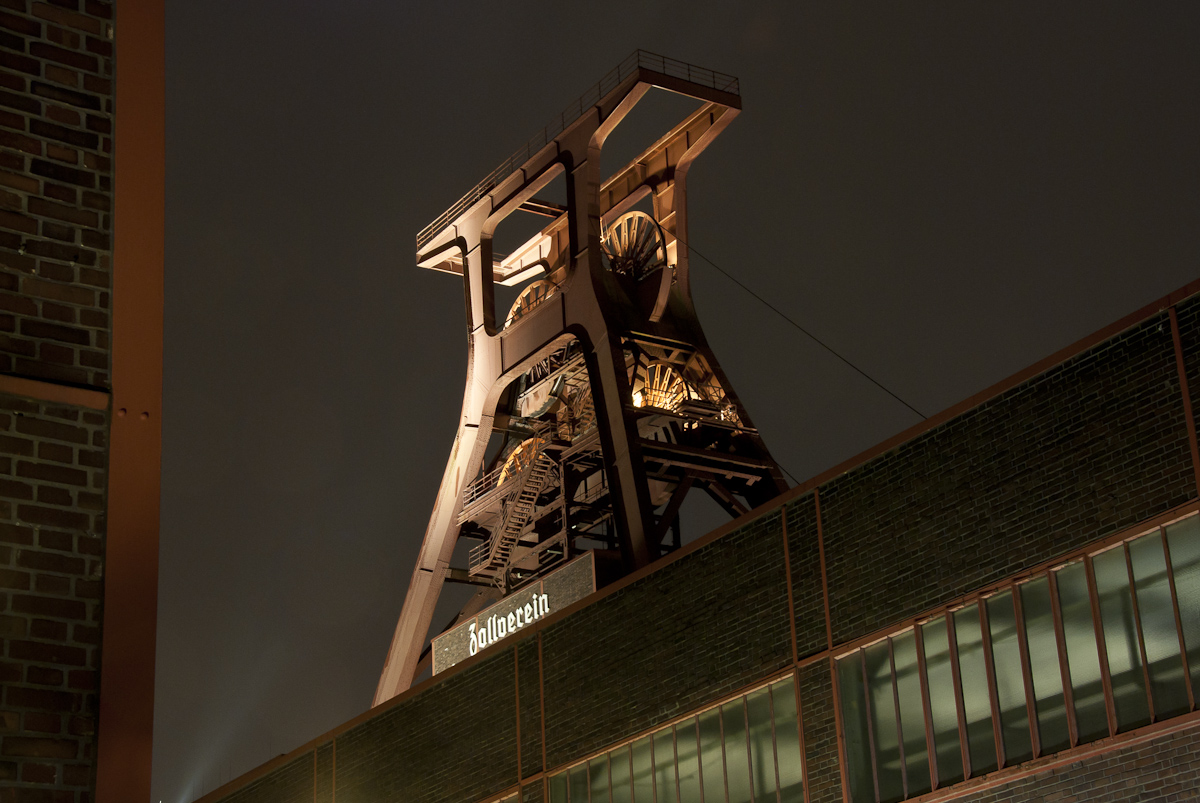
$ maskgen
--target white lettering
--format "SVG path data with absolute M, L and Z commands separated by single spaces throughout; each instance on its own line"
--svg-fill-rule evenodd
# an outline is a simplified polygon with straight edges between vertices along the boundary
M 469 626 L 470 637 L 469 654 L 473 656 L 478 652 L 480 646 L 478 637 L 476 633 L 476 623 L 472 622 Z
M 497 628 L 498 634 L 500 638 L 505 638 L 508 634 L 507 622 L 505 618 L 501 617 L 498 621 Z
M 516 625 L 515 618 L 513 613 L 509 613 L 507 617 L 508 632 L 512 632 L 516 630 Z
M 548 597 L 545 593 L 540 596 L 540 601 L 542 608 L 542 615 L 548 614 L 549 610 Z
M 515 612 L 515 616 L 516 624 L 518 628 L 522 627 L 527 623 L 522 621 L 522 609 L 518 608 Z
M 524 615 L 526 623 L 532 622 L 533 614 L 533 607 L 528 603 L 523 607 Z

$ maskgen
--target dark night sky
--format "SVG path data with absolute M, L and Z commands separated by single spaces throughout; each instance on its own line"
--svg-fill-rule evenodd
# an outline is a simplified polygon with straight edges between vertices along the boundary
M 744 112 L 696 163 L 690 185 L 691 243 L 927 415 L 939 411 L 1200 276 L 1200 3 L 645 3 L 448 2 L 420 5 L 379 0 L 207 0 L 168 3 L 168 141 L 165 407 L 154 800 L 187 801 L 368 708 L 455 430 L 465 372 L 465 331 L 460 282 L 413 266 L 414 234 L 636 46 L 735 75 L 742 81 Z M 697 260 L 693 266 L 697 305 L 714 349 L 776 458 L 801 481 L 916 423 L 915 416 Z M 718 523 L 699 509 L 692 522 Z

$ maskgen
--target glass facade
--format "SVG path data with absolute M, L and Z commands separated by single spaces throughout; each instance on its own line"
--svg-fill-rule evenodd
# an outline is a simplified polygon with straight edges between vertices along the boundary
M 763 803 L 803 803 L 802 760 L 794 679 L 789 676 L 571 767 L 549 777 L 550 803 Z
M 853 803 L 887 803 L 912 797 L 1005 766 L 1012 765 L 1193 710 L 1200 667 L 1200 516 L 1196 515 L 1001 588 L 959 608 L 889 636 L 837 659 L 837 677 L 850 798 Z

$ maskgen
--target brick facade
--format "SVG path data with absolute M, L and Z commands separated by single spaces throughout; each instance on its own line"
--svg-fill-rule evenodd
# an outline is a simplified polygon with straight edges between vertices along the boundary
M 0 374 L 60 385 L 106 391 L 110 385 L 113 73 L 113 4 L 104 0 L 0 0 Z M 95 781 L 96 721 L 101 619 L 109 421 L 104 411 L 0 394 L 0 670 L 4 694 L 0 709 L 0 801 L 90 801 Z
M 107 417 L 102 413 L 0 395 L 0 584 L 0 630 L 5 655 L 0 666 L 4 689 L 0 736 L 0 782 L 28 791 L 50 787 L 80 793 L 71 799 L 82 800 L 92 783 L 100 628 Z
M 0 202 L 0 372 L 102 388 L 109 385 L 112 158 L 112 4 L 94 0 L 48 3 L 5 0 L 0 7 Z
M 321 751 L 333 752 L 332 800 L 357 802 L 372 799 L 488 800 L 520 792 L 523 802 L 543 799 L 542 749 L 549 773 L 781 674 L 796 674 L 808 796 L 812 803 L 837 803 L 843 796 L 832 659 L 861 638 L 1159 516 L 1196 510 L 1197 483 L 1170 318 L 1162 306 L 1144 312 L 1114 334 L 908 440 L 807 487 L 664 560 L 649 573 L 629 579 L 450 670 L 422 687 L 207 797 L 206 801 L 300 801 L 324 795 Z M 1014 801 L 1089 799 L 1181 800 L 1197 794 L 1200 711 L 934 792 L 938 799 Z M 1192 299 L 1177 307 L 1191 395 L 1200 371 L 1200 300 Z M 307 782 L 289 786 L 289 796 L 249 790 L 307 766 Z M 432 738 L 429 723 L 435 711 L 440 731 Z M 344 771 L 343 750 L 355 757 Z M 833 644 L 826 626 L 826 592 Z
M 1162 314 L 821 487 L 820 491 L 834 644 L 852 640 L 900 619 L 914 615 L 1194 499 L 1197 493 L 1168 316 Z

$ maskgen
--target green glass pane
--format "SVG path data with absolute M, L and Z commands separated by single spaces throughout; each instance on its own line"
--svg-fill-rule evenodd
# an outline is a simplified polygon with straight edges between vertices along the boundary
M 1156 532 L 1130 542 L 1129 546 L 1139 612 L 1156 717 L 1162 719 L 1188 712 L 1188 706 L 1186 682 L 1161 534 Z
M 1064 567 L 1056 573 L 1069 671 L 1075 708 L 1075 714 L 1080 743 L 1087 742 L 1109 735 L 1106 714 L 1105 701 L 1085 568 L 1082 562 L 1075 562 Z
M 772 729 L 771 702 L 768 689 L 763 688 L 746 696 L 746 706 L 748 722 L 748 736 L 750 751 L 750 772 L 755 802 L 760 803 L 776 803 L 776 781 L 775 752 Z
M 608 755 L 604 755 L 591 760 L 588 766 L 591 803 L 609 803 Z
M 1124 549 L 1119 546 L 1093 557 L 1093 565 L 1103 631 L 1105 649 L 1119 730 L 1126 730 L 1150 723 L 1150 717 L 1136 619 L 1134 615 L 1132 595 Z
M 720 803 L 725 800 L 725 789 L 720 714 L 717 708 L 699 715 L 700 757 L 704 803 Z
M 699 803 L 701 796 L 700 774 L 698 760 L 697 720 L 693 718 L 677 725 L 676 732 L 677 771 L 679 787 L 679 798 L 682 803 Z
M 858 651 L 837 662 L 838 687 L 844 730 L 850 796 L 852 803 L 873 803 L 875 796 L 869 730 L 869 724 L 863 675 L 862 652 Z
M 590 783 L 587 764 L 582 764 L 569 769 L 569 785 L 570 803 L 588 803 Z
M 1011 592 L 1006 591 L 987 599 L 987 606 L 995 682 L 1005 751 L 1005 766 L 1011 766 L 1032 758 L 1032 746 L 1023 673 L 1014 608 Z
M 729 803 L 751 803 L 752 795 L 750 782 L 747 733 L 743 700 L 738 700 L 721 706 L 728 799 Z
M 634 803 L 654 803 L 654 778 L 652 754 L 651 737 L 647 736 L 634 742 L 631 749 L 632 757 L 632 774 L 634 798 Z
M 921 633 L 925 658 L 927 685 L 929 692 L 936 761 L 939 785 L 943 786 L 963 779 L 961 745 L 958 727 L 958 712 L 945 617 L 941 617 L 922 626 Z
M 1170 552 L 1175 584 L 1175 588 L 1191 677 L 1193 694 L 1200 699 L 1200 516 L 1193 516 L 1166 527 L 1167 539 Z
M 1036 714 L 1042 756 L 1070 747 L 1070 736 L 1068 724 L 1048 576 L 1043 576 L 1020 586 L 1020 591 Z
M 872 728 L 877 766 L 880 803 L 904 799 L 903 774 L 901 762 L 898 729 L 899 725 L 895 703 L 895 695 L 892 680 L 889 644 L 886 640 L 870 646 L 864 650 Z
M 677 803 L 673 732 L 672 728 L 668 728 L 653 735 L 653 747 L 655 771 L 655 791 L 657 803 Z
M 549 791 L 550 803 L 569 803 L 568 798 L 568 776 L 566 772 L 562 772 L 549 778 Z
M 609 757 L 609 766 L 611 786 L 611 797 L 612 803 L 631 803 L 632 797 L 630 766 L 630 747 L 627 745 L 610 752 Z
M 794 679 L 789 677 L 770 686 L 776 746 L 776 762 L 781 803 L 802 803 L 804 798 L 803 787 L 803 757 L 801 753 Z
M 925 725 L 924 705 L 916 650 L 915 631 L 909 631 L 892 638 L 892 645 L 896 684 L 900 710 L 901 729 L 903 737 L 905 770 L 907 781 L 907 795 L 911 797 L 932 790 Z
M 971 775 L 976 777 L 997 768 L 997 758 L 992 720 L 990 695 L 987 682 L 987 671 L 983 645 L 981 624 L 977 605 L 970 605 L 954 613 L 955 639 L 959 665 L 963 708 L 968 743 Z

